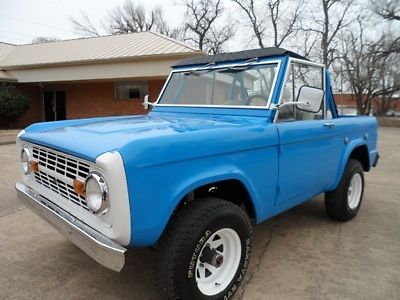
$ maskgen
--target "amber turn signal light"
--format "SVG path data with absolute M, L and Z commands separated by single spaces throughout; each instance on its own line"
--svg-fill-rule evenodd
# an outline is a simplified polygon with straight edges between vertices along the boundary
M 85 186 L 84 182 L 80 181 L 76 179 L 74 179 L 73 182 L 74 191 L 78 194 L 82 196 L 85 196 Z
M 38 172 L 39 170 L 39 163 L 36 161 L 31 161 L 30 164 L 31 170 L 34 172 Z

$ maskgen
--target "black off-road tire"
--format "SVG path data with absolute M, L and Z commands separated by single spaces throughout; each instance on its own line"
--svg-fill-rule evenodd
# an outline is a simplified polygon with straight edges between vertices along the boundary
M 202 198 L 189 203 L 180 209 L 173 217 L 157 247 L 157 259 L 155 265 L 155 277 L 162 299 L 200 299 L 205 300 L 230 299 L 243 279 L 249 263 L 252 231 L 249 219 L 245 211 L 236 205 L 227 201 L 215 198 Z M 203 249 L 211 237 L 222 229 L 232 229 L 239 236 L 241 253 L 239 265 L 235 271 L 228 274 L 236 273 L 231 280 L 224 290 L 213 295 L 206 295 L 198 288 L 197 279 L 196 263 L 204 254 Z M 228 248 L 222 251 L 229 251 Z
M 346 166 L 344 171 L 340 182 L 336 189 L 330 192 L 325 193 L 325 203 L 326 211 L 329 217 L 336 220 L 344 222 L 350 220 L 356 216 L 361 205 L 363 196 L 364 188 L 364 181 L 363 168 L 361 164 L 358 160 L 349 159 Z M 351 207 L 349 204 L 349 189 L 351 181 L 354 176 L 360 176 L 361 180 L 361 191 L 359 201 L 355 207 Z

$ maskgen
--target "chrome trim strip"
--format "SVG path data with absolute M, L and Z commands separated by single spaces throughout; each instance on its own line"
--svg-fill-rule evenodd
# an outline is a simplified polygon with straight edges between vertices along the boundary
M 154 102 L 153 107 L 187 107 L 210 108 L 236 108 L 259 109 L 268 110 L 271 103 L 273 94 L 281 67 L 281 60 L 267 60 L 263 61 L 248 63 L 245 62 L 241 63 L 234 63 L 224 64 L 216 66 L 210 67 L 211 66 L 203 67 L 186 68 L 177 70 L 172 70 L 167 79 L 158 97 L 156 102 Z M 173 73 L 177 73 L 191 71 L 203 70 L 210 69 L 219 69 L 228 67 L 233 66 L 248 66 L 265 65 L 269 64 L 277 64 L 277 69 L 266 106 L 260 106 L 230 105 L 203 105 L 175 104 L 158 104 L 162 96 Z
M 158 105 L 154 105 L 154 107 L 177 107 L 182 108 L 186 107 L 209 108 L 222 108 L 237 109 L 241 108 L 252 109 L 257 109 L 268 110 L 269 108 L 265 106 L 255 106 L 235 105 L 196 105 L 190 104 L 192 105 L 186 104 L 156 104 Z
M 160 100 L 162 95 L 163 95 L 166 88 L 166 86 L 167 86 L 174 71 L 171 71 L 168 76 L 160 92 L 157 97 L 156 101 L 154 101 L 152 106 L 155 107 Z
M 325 68 L 325 65 L 323 64 L 310 61 L 296 58 L 290 57 L 290 59 L 292 62 L 299 63 L 312 66 L 316 67 Z
M 283 82 L 281 88 L 278 100 L 276 104 L 279 105 L 281 102 L 282 94 L 288 79 L 290 70 L 289 69 L 291 65 L 292 58 L 290 56 L 289 58 L 286 67 L 285 73 L 285 77 Z M 276 123 L 279 114 L 279 110 L 276 110 L 272 123 Z
M 125 263 L 125 255 L 126 249 L 112 240 L 90 227 L 37 193 L 27 186 L 21 183 L 17 183 L 15 187 L 17 191 L 18 199 L 22 201 L 26 206 L 52 225 L 69 240 L 93 259 L 105 267 L 118 272 L 122 269 Z

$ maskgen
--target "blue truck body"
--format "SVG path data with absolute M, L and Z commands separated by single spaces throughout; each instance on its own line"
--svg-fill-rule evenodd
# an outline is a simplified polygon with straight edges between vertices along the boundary
M 20 140 L 45 146 L 94 163 L 101 154 L 108 152 L 119 152 L 123 160 L 128 188 L 131 232 L 130 246 L 152 246 L 158 241 L 173 213 L 187 195 L 200 187 L 223 181 L 234 181 L 243 186 L 248 193 L 253 217 L 259 223 L 321 193 L 335 189 L 339 182 L 347 162 L 356 149 L 364 151 L 363 168 L 367 171 L 371 168 L 377 156 L 377 123 L 374 117 L 344 117 L 337 114 L 330 86 L 329 74 L 325 72 L 325 100 L 332 113 L 331 119 L 276 122 L 275 117 L 276 112 L 271 105 L 279 103 L 289 62 L 289 56 L 283 55 L 273 57 L 261 58 L 259 62 L 278 61 L 280 65 L 269 108 L 192 107 L 155 105 L 148 115 L 98 118 L 33 124 L 26 129 Z M 223 66 L 243 62 L 239 60 L 219 63 Z M 185 66 L 177 66 L 174 71 L 188 70 Z M 195 65 L 188 69 L 198 69 L 205 65 Z

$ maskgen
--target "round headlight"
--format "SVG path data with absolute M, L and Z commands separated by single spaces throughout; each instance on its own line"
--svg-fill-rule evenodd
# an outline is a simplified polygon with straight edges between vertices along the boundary
M 31 168 L 30 164 L 31 160 L 31 154 L 29 149 L 25 147 L 21 152 L 20 158 L 21 162 L 21 168 L 23 172 L 25 175 L 29 175 L 31 172 Z
M 105 180 L 100 173 L 96 172 L 91 172 L 86 179 L 85 184 L 85 191 L 86 201 L 89 208 L 94 214 L 103 214 L 107 212 L 109 208 L 108 193 L 108 188 Z

